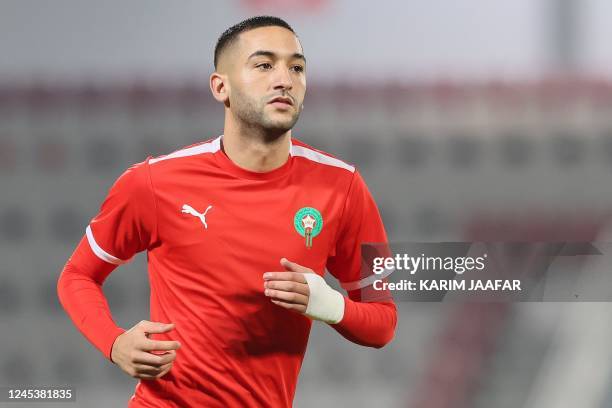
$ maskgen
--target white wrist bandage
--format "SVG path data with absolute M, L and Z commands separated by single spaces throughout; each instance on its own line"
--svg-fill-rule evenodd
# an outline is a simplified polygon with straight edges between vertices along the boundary
M 335 324 L 342 320 L 344 313 L 344 299 L 343 295 L 329 286 L 322 277 L 314 273 L 303 273 L 308 284 L 310 293 L 307 307 L 305 315 L 315 320 L 319 320 L 328 323 Z

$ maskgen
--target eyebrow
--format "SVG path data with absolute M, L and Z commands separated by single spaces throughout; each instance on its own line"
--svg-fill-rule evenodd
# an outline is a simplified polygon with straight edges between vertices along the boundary
M 254 52 L 246 59 L 249 60 L 254 57 L 261 56 L 265 56 L 273 58 L 278 58 L 277 54 L 271 51 L 265 50 L 258 50 Z M 300 59 L 306 62 L 306 59 L 304 55 L 300 53 L 295 53 L 291 55 L 292 60 L 293 59 Z

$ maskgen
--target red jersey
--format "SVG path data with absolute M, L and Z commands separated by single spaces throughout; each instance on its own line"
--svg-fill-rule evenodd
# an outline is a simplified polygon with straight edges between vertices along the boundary
M 146 250 L 151 293 L 150 304 L 150 321 L 175 323 L 175 329 L 168 333 L 153 335 L 156 340 L 179 340 L 182 346 L 170 372 L 156 381 L 140 380 L 129 403 L 130 407 L 196 406 L 201 407 L 291 407 L 312 322 L 309 318 L 273 304 L 263 293 L 263 272 L 283 270 L 279 262 L 282 256 L 323 275 L 327 269 L 347 288 L 356 289 L 361 279 L 361 243 L 387 241 L 380 215 L 363 179 L 354 167 L 295 139 L 291 139 L 289 159 L 278 169 L 262 173 L 249 171 L 235 165 L 222 150 L 220 137 L 133 165 L 117 179 L 98 213 L 87 227 L 83 244 L 90 246 L 88 251 L 109 266 L 94 279 L 99 286 L 114 267 L 127 261 L 138 252 Z M 345 316 L 336 329 L 349 339 L 359 342 L 358 335 L 342 325 L 367 326 L 370 320 L 372 344 L 365 338 L 360 342 L 370 346 L 388 342 L 393 334 L 396 320 L 394 304 L 358 304 L 358 290 L 345 301 Z M 105 304 L 98 304 L 106 318 L 96 328 L 78 327 L 109 358 L 114 339 L 125 330 L 114 325 Z M 70 312 L 77 307 L 60 285 L 61 301 L 77 325 L 86 319 Z M 73 255 L 76 273 L 90 267 L 92 260 L 80 261 Z M 368 310 L 363 306 L 378 306 Z

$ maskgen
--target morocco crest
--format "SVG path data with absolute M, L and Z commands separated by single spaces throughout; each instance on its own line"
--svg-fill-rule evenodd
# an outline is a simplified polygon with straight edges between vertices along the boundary
M 312 239 L 318 235 L 321 231 L 323 226 L 323 219 L 320 212 L 316 209 L 311 207 L 304 207 L 297 211 L 294 217 L 294 226 L 296 230 L 301 236 L 305 238 L 305 244 L 307 248 L 312 248 Z

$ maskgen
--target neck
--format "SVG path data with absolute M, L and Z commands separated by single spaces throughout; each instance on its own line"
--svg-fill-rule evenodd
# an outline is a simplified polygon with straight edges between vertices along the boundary
M 251 128 L 247 129 L 236 126 L 226 122 L 222 139 L 222 149 L 232 162 L 244 169 L 256 172 L 267 172 L 282 166 L 288 159 L 290 144 L 291 132 L 290 130 L 278 135 L 271 135 L 266 133 L 261 130 Z

